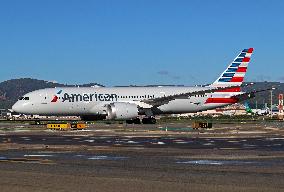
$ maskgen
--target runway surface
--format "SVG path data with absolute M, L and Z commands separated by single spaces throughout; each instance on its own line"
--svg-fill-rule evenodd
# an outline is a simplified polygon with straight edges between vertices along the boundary
M 145 132 L 149 127 L 138 126 L 139 131 L 121 130 L 117 131 L 119 127 L 112 127 L 96 125 L 95 129 L 91 128 L 86 131 L 58 132 L 54 131 L 47 131 L 42 127 L 36 127 L 27 130 L 28 125 L 20 127 L 26 130 L 3 130 L 4 125 L 0 125 L 0 181 L 1 191 L 284 191 L 284 142 L 283 131 L 282 127 L 266 126 L 262 129 L 263 125 L 233 125 L 219 126 L 215 129 L 199 132 Z
M 65 135 L 27 135 L 29 134 L 22 135 L 16 134 L 18 135 L 0 135 L 0 143 L 7 141 L 18 144 L 27 144 L 56 145 L 84 145 L 91 146 L 134 147 L 161 148 L 165 148 L 169 147 L 173 148 L 196 149 L 238 149 L 242 150 L 246 149 L 257 150 L 282 151 L 284 150 L 284 137 L 272 137 L 266 138 L 262 137 L 246 138 L 238 137 L 240 138 L 192 138 L 177 136 L 178 137 L 170 136 L 145 136 L 141 137 L 129 136 L 97 136 L 79 135 L 75 136 Z

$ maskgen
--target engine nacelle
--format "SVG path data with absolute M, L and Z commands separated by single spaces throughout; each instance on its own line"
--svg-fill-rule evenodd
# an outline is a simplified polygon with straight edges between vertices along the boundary
M 106 109 L 107 115 L 107 119 L 111 119 L 111 120 L 115 119 L 120 120 L 124 120 L 136 118 L 138 115 L 138 106 L 135 104 L 119 102 L 115 103 L 112 103 L 108 105 L 107 106 L 107 111 Z

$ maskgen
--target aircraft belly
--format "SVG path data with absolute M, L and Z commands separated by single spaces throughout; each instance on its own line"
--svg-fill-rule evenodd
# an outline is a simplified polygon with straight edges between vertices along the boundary
M 164 113 L 185 113 L 196 112 L 202 110 L 204 110 L 206 107 L 203 106 L 202 103 L 195 103 L 188 99 L 177 99 L 173 101 L 172 101 L 167 104 L 163 105 L 158 108 L 160 110 Z
M 209 104 L 205 104 L 206 98 L 203 100 L 199 100 L 181 99 L 177 99 L 159 107 L 157 108 L 163 113 L 191 113 L 196 112 L 213 109 L 220 107 L 223 107 L 228 105 L 229 104 L 225 104 L 219 103 L 221 104 L 215 103 Z
M 207 109 L 208 110 L 213 109 L 220 108 L 224 107 L 228 105 L 232 105 L 230 103 L 226 104 L 227 103 L 213 103 L 211 104 L 204 104 L 204 105 Z

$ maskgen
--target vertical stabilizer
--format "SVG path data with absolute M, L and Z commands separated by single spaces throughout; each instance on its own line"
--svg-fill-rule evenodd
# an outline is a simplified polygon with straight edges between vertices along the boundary
M 248 48 L 250 49 L 245 49 L 240 52 L 239 54 L 227 68 L 220 76 L 211 86 L 218 87 L 241 86 L 242 83 L 244 79 L 244 77 L 246 73 L 249 61 L 254 49 L 252 48 Z

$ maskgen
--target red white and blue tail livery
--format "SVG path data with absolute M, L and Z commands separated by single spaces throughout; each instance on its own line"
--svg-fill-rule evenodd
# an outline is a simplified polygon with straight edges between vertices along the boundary
M 247 70 L 248 64 L 250 61 L 251 56 L 253 52 L 253 48 L 248 48 L 250 49 L 245 49 L 241 51 L 241 52 L 228 67 L 212 85 L 215 86 L 219 87 L 232 86 L 240 86 L 242 83 Z
M 205 104 L 215 103 L 216 104 L 231 104 L 236 103 L 240 101 L 240 98 L 237 96 L 243 94 L 241 91 L 241 86 L 244 80 L 244 79 L 250 59 L 254 49 L 253 48 L 249 48 L 247 49 L 243 49 L 233 61 L 234 62 L 231 62 L 227 68 L 219 77 L 214 83 L 209 86 L 214 87 L 228 87 L 227 89 L 219 90 L 214 93 L 206 100 Z

